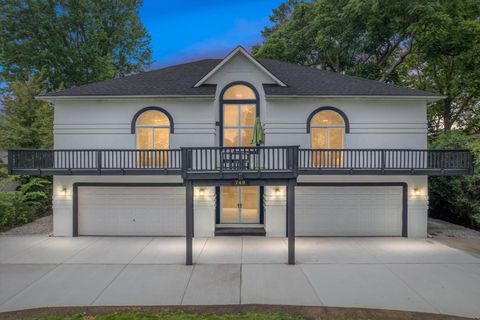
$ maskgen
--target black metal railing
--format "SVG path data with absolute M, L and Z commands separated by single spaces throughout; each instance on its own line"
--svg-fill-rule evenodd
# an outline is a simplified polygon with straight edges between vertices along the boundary
M 199 177 L 212 177 L 207 175 L 210 173 L 219 174 L 223 176 L 234 173 L 238 173 L 250 175 L 265 176 L 275 174 L 277 175 L 281 173 L 288 176 L 298 176 L 298 146 L 260 146 L 258 147 L 204 147 L 182 148 L 182 160 L 184 158 L 182 170 L 184 176 L 195 174 Z
M 421 150 L 397 149 L 300 149 L 296 146 L 263 146 L 259 147 L 199 147 L 163 150 L 99 150 L 95 149 L 83 150 L 11 150 L 7 157 L 10 174 L 50 175 L 83 175 L 109 174 L 113 175 L 132 174 L 182 174 L 184 178 L 195 177 L 202 178 L 233 177 L 233 175 L 243 175 L 247 178 L 252 177 L 289 177 L 307 174 L 407 174 L 430 175 L 464 175 L 473 173 L 473 156 L 468 150 Z
M 382 173 L 395 172 L 416 171 L 416 173 L 427 172 L 431 173 L 436 171 L 440 174 L 450 171 L 469 172 L 473 169 L 473 161 L 471 152 L 467 150 L 422 150 L 400 149 L 299 149 L 299 170 L 303 173 L 313 172 L 327 174 L 329 171 L 334 172 L 338 172 L 342 170 L 360 172 L 377 172 Z
M 28 173 L 29 170 L 33 171 L 37 170 L 46 173 L 62 174 L 62 172 L 84 174 L 91 172 L 103 172 L 123 170 L 125 172 L 142 170 L 152 172 L 170 170 L 175 170 L 179 171 L 181 168 L 181 153 L 180 149 L 171 149 L 165 150 L 161 149 L 151 150 L 129 150 L 125 149 L 107 150 L 86 149 L 82 150 L 15 150 L 9 151 L 9 167 L 13 172 Z

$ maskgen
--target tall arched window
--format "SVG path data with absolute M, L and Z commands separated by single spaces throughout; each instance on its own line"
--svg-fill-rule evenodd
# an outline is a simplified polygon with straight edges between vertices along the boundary
M 222 102 L 221 105 L 223 117 L 223 130 L 222 134 L 223 138 L 222 144 L 229 147 L 238 146 L 252 146 L 251 141 L 252 141 L 253 129 L 257 112 L 258 97 L 256 93 L 249 85 L 241 83 L 235 83 L 224 89 L 221 98 Z
M 258 95 L 254 87 L 248 83 L 239 81 L 230 84 L 223 89 L 220 95 L 221 135 L 221 144 L 226 147 L 236 147 L 241 146 L 245 147 L 254 146 L 252 143 L 253 130 L 256 116 L 259 116 L 259 100 Z M 222 186 L 220 194 L 221 198 L 220 218 L 219 222 L 224 224 L 255 223 L 260 223 L 260 188 L 257 186 Z M 229 153 L 227 155 L 230 161 L 238 161 L 242 156 L 241 154 Z
M 159 110 L 151 108 L 153 109 L 146 110 L 136 115 L 134 131 L 136 134 L 136 150 L 146 150 L 142 152 L 138 152 L 137 160 L 139 164 L 143 166 L 156 167 L 167 165 L 168 155 L 166 149 L 169 149 L 170 145 L 170 139 L 171 125 L 170 117 L 165 113 Z
M 344 149 L 344 137 L 346 132 L 348 132 L 348 120 L 343 112 L 332 107 L 325 107 L 315 110 L 309 117 L 306 130 L 310 132 L 311 146 L 312 149 L 317 149 L 312 152 L 312 161 L 314 166 L 325 167 L 334 167 L 341 166 L 343 159 L 343 151 L 329 150 L 327 149 Z

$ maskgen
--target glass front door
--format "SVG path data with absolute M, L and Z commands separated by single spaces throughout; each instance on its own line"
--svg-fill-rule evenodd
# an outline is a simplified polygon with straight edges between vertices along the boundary
M 232 187 L 221 187 L 221 223 L 229 224 L 244 223 L 259 223 L 259 187 L 253 186 L 245 186 L 239 187 L 236 186 Z

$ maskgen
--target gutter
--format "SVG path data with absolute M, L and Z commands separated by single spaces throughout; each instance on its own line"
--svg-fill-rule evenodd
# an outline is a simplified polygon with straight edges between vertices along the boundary
M 41 96 L 35 96 L 35 99 L 49 102 L 62 101 L 85 100 L 139 100 L 137 99 L 153 100 L 211 100 L 215 99 L 215 95 L 128 95 L 120 96 L 122 95 L 114 96 L 110 95 L 86 96 Z
M 269 100 L 294 99 L 320 99 L 318 98 L 326 99 L 330 98 L 341 99 L 368 100 L 427 100 L 427 102 L 435 102 L 447 98 L 447 96 L 390 96 L 380 95 L 382 96 L 374 95 L 265 95 L 265 99 Z

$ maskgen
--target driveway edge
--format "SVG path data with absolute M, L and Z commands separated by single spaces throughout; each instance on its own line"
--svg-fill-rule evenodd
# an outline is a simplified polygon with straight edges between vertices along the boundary
M 100 315 L 118 312 L 169 312 L 182 311 L 188 313 L 207 313 L 219 315 L 228 314 L 261 313 L 277 313 L 303 317 L 308 320 L 318 319 L 326 317 L 350 318 L 352 317 L 361 319 L 380 320 L 466 320 L 470 318 L 448 315 L 392 310 L 356 308 L 325 307 L 303 306 L 271 305 L 222 305 L 200 306 L 101 306 L 75 307 L 50 307 L 29 309 L 17 311 L 0 313 L 0 320 L 12 320 L 37 317 L 56 317 L 69 316 L 80 314 L 87 316 L 90 315 Z

